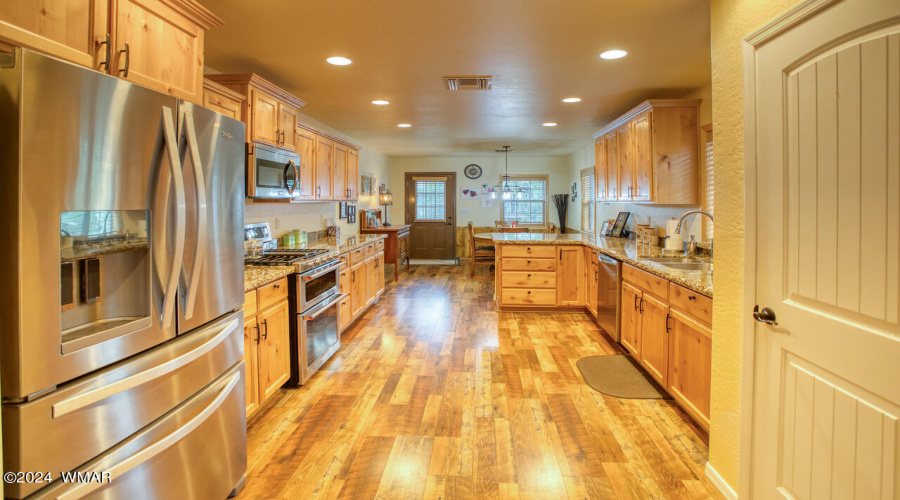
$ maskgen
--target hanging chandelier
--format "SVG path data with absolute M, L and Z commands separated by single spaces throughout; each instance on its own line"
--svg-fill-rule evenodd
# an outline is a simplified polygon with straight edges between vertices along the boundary
M 504 153 L 505 157 L 505 174 L 501 176 L 501 182 L 493 187 L 491 193 L 491 198 L 494 199 L 500 198 L 504 200 L 523 200 L 526 192 L 519 187 L 514 187 L 510 181 L 510 176 L 508 172 L 508 154 L 511 146 L 505 145 L 500 149 L 494 151 L 498 153 Z

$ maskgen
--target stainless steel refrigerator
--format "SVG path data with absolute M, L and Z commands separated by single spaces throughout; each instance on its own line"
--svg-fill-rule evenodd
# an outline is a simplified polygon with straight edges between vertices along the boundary
M 0 57 L 0 254 L 3 274 L 0 284 L 0 358 L 4 472 L 49 473 L 49 477 L 27 477 L 5 484 L 5 497 L 20 498 L 34 494 L 56 498 L 225 498 L 241 481 L 246 469 L 246 442 L 243 349 L 243 255 L 244 125 L 218 113 L 104 74 L 21 49 Z M 108 473 L 88 482 L 63 482 L 61 474 L 70 471 Z

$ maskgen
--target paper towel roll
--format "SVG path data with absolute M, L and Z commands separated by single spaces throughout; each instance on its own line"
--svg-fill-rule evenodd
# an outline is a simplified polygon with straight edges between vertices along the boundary
M 676 234 L 676 229 L 679 221 L 673 218 L 667 221 L 666 226 L 666 233 L 667 237 L 665 241 L 665 250 L 676 250 L 680 251 L 683 250 L 683 234 Z

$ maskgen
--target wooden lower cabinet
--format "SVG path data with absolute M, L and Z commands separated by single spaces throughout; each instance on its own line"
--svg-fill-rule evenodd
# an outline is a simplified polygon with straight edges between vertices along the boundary
M 558 307 L 585 307 L 590 283 L 586 278 L 586 252 L 582 245 L 534 245 L 498 244 L 496 293 L 499 307 L 503 309 L 550 309 Z M 596 288 L 593 293 L 596 299 Z
M 375 261 L 375 276 L 377 284 L 376 289 L 376 294 L 381 295 L 385 288 L 385 271 L 384 267 L 385 263 L 385 255 L 382 251 L 381 253 L 376 254 Z
M 652 377 L 665 388 L 667 379 L 668 347 L 668 338 L 667 323 L 669 316 L 669 305 L 649 294 L 642 294 L 639 305 L 639 310 L 641 318 L 641 346 L 638 359 Z
M 383 240 L 341 254 L 340 260 L 350 263 L 350 267 L 344 267 L 339 274 L 339 292 L 348 295 L 339 303 L 340 317 L 340 331 L 344 329 L 364 312 L 381 295 L 385 288 L 384 269 L 385 258 Z
M 283 301 L 257 314 L 257 322 L 260 332 L 260 338 L 258 346 L 259 370 L 258 376 L 260 402 L 265 401 L 277 391 L 290 377 L 289 332 L 290 319 L 288 301 Z
M 588 264 L 586 266 L 587 272 L 586 277 L 586 295 L 585 299 L 586 307 L 590 314 L 595 318 L 597 317 L 597 310 L 598 304 L 597 300 L 598 294 L 599 269 L 598 252 L 593 251 L 586 247 L 585 253 Z
M 709 429 L 712 332 L 709 327 L 674 309 L 671 309 L 671 329 L 669 337 L 669 361 L 667 390 L 682 406 L 690 414 L 706 429 Z
M 559 306 L 585 306 L 585 281 L 583 277 L 585 273 L 585 264 L 584 251 L 582 246 L 571 245 L 569 246 L 559 246 L 558 250 L 557 287 Z
M 279 297 L 280 290 L 287 290 L 287 278 L 283 278 L 275 282 L 245 294 L 244 312 L 245 316 L 244 329 L 244 353 L 246 385 L 246 410 L 248 416 L 254 412 L 286 382 L 290 375 L 290 363 L 289 346 L 290 324 L 289 304 L 286 296 Z M 257 305 L 267 308 L 257 310 Z M 276 303 L 272 303 L 273 297 L 277 297 Z
M 366 290 L 367 284 L 366 265 L 364 261 L 351 267 L 351 283 L 350 290 L 352 315 L 355 317 L 360 314 L 366 305 Z
M 635 359 L 640 359 L 641 328 L 640 301 L 643 293 L 635 287 L 623 281 L 621 292 L 621 308 L 620 343 L 629 350 Z
M 377 292 L 378 282 L 376 274 L 377 262 L 374 257 L 370 257 L 365 264 L 366 283 L 365 304 L 367 306 L 372 304 L 377 296 Z

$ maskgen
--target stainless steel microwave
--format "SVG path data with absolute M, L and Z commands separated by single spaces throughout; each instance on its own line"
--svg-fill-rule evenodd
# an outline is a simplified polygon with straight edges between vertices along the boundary
M 253 198 L 299 198 L 300 156 L 295 154 L 250 142 L 248 149 L 247 196 Z

